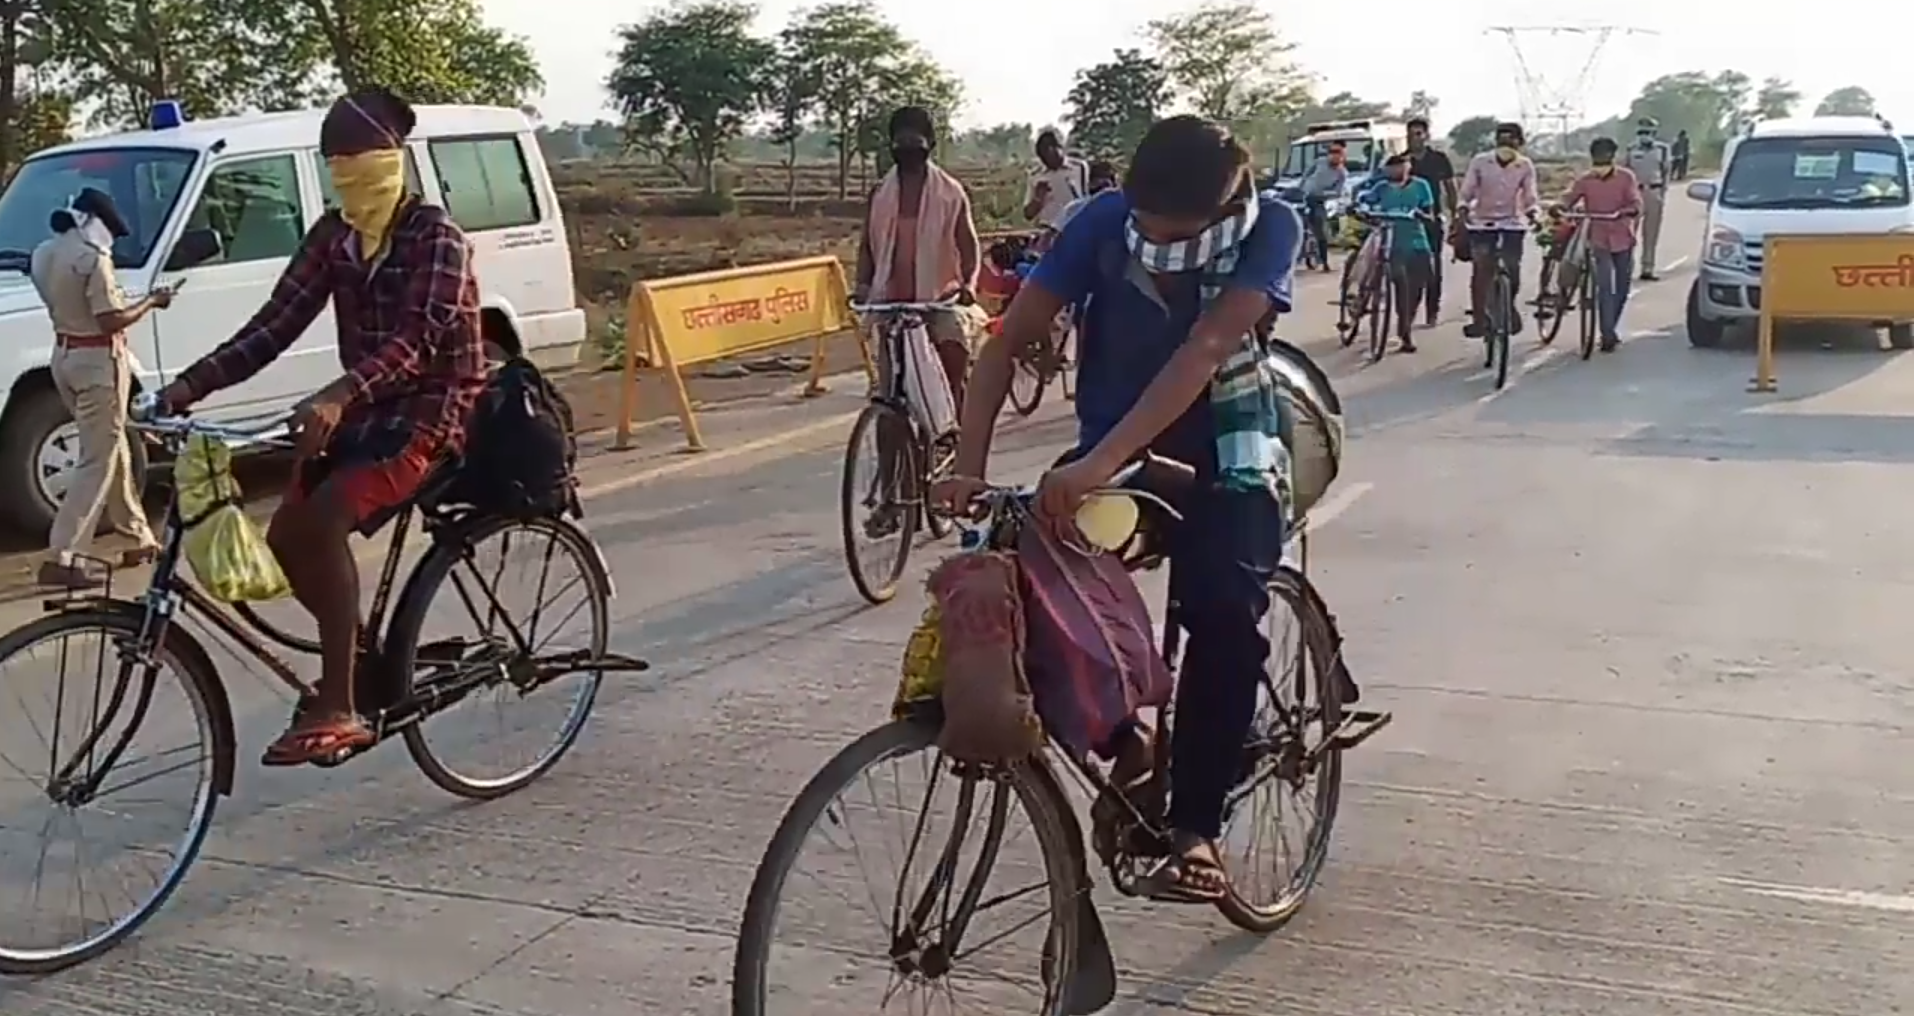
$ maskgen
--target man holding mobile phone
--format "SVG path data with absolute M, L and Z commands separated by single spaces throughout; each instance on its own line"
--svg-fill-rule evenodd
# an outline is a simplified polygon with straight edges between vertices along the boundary
M 160 288 L 129 306 L 116 281 L 112 251 L 114 241 L 130 232 L 109 194 L 88 187 L 51 216 L 54 237 L 37 246 L 30 259 L 30 276 L 52 321 L 55 342 L 50 365 L 55 388 L 78 428 L 78 454 L 73 476 L 50 532 L 51 555 L 37 573 L 41 584 L 70 589 L 87 589 L 102 581 L 83 561 L 103 510 L 114 529 L 133 539 L 136 547 L 120 555 L 119 565 L 130 567 L 152 560 L 158 545 L 143 510 L 127 442 L 126 409 L 132 389 L 126 332 L 149 313 L 171 305 L 172 291 Z

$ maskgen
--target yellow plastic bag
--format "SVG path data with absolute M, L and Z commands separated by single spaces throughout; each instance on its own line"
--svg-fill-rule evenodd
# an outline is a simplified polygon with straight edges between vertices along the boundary
M 291 589 L 259 529 L 241 509 L 241 491 L 231 469 L 231 451 L 224 444 L 201 435 L 191 436 L 175 464 L 175 482 L 180 512 L 187 525 L 182 551 L 206 593 L 223 602 L 260 602 L 283 598 Z
M 934 601 L 926 609 L 907 642 L 902 662 L 900 679 L 892 710 L 894 718 L 905 719 L 913 705 L 923 702 L 941 700 L 943 677 L 940 663 L 940 633 L 941 611 Z

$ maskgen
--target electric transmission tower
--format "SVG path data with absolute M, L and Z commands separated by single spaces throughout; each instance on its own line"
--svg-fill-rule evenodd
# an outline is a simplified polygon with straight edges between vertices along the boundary
M 1658 35 L 1652 30 L 1620 25 L 1561 25 L 1493 26 L 1485 31 L 1505 37 L 1513 55 L 1521 120 L 1526 125 L 1555 133 L 1558 142 L 1585 122 L 1587 101 L 1603 53 L 1613 36 Z M 1533 43 L 1542 39 L 1561 42 L 1566 36 L 1582 41 L 1586 46 L 1579 64 L 1567 59 L 1562 67 L 1538 68 L 1532 59 Z M 1550 59 L 1562 58 L 1561 47 L 1551 47 Z

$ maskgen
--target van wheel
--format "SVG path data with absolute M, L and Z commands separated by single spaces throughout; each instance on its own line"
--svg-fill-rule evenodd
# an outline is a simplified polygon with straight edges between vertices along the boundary
M 1914 324 L 1902 323 L 1888 326 L 1888 337 L 1891 348 L 1898 350 L 1905 350 L 1914 349 Z
M 1716 348 L 1722 343 L 1726 329 L 1726 322 L 1706 318 L 1701 314 L 1700 299 L 1700 282 L 1692 283 L 1687 297 L 1685 326 L 1691 346 L 1698 348 Z
M 48 534 L 78 459 L 78 431 L 56 392 L 46 386 L 22 391 L 7 412 L 5 426 L 0 428 L 0 519 L 22 533 L 42 539 Z M 143 491 L 148 467 L 145 441 L 129 434 L 135 488 Z

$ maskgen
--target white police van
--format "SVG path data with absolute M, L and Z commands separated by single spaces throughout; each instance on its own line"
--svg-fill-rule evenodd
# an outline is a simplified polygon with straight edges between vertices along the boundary
M 155 106 L 150 129 L 78 141 L 34 154 L 20 166 L 0 198 L 0 381 L 7 391 L 0 421 L 0 521 L 35 534 L 47 530 L 74 465 L 76 432 L 50 380 L 51 325 L 26 271 L 30 251 L 49 236 L 49 215 L 88 186 L 110 193 L 132 232 L 113 246 L 119 282 L 134 297 L 163 282 L 183 284 L 171 308 L 148 316 L 129 333 L 138 389 L 152 390 L 232 335 L 259 309 L 310 225 L 336 201 L 316 146 L 323 109 L 186 122 L 169 101 Z M 408 185 L 426 200 L 446 208 L 473 241 L 487 340 L 543 363 L 571 362 L 586 332 L 584 313 L 577 304 L 570 251 L 555 192 L 527 115 L 513 108 L 422 105 L 405 154 Z M 198 410 L 213 419 L 233 421 L 277 415 L 340 374 L 330 307 L 283 357 L 249 381 L 209 398 Z M 144 471 L 145 454 L 136 448 L 135 467 Z
M 1805 117 L 1757 122 L 1727 144 L 1721 179 L 1689 182 L 1687 196 L 1709 206 L 1699 269 L 1687 299 L 1686 325 L 1691 345 L 1711 348 L 1723 342 L 1729 324 L 1757 322 L 1760 312 L 1761 274 L 1765 240 L 1770 234 L 1855 235 L 1914 232 L 1914 179 L 1910 178 L 1908 149 L 1888 124 L 1876 117 Z M 1888 328 L 1890 341 L 1898 349 L 1914 348 L 1914 322 L 1879 322 Z

